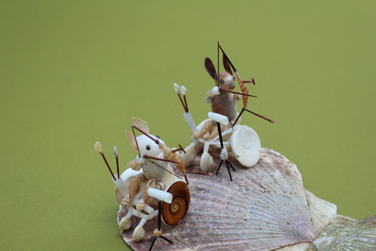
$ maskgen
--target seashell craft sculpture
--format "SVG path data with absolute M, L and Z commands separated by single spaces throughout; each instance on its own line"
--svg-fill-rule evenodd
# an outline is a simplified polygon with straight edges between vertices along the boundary
M 189 175 L 189 183 L 190 197 L 191 201 L 189 210 L 185 218 L 177 226 L 162 226 L 163 235 L 174 243 L 170 245 L 163 240 L 158 240 L 153 247 L 157 250 L 281 250 L 286 251 L 309 250 L 376 250 L 376 215 L 359 221 L 336 214 L 337 209 L 335 205 L 318 198 L 304 188 L 301 175 L 296 165 L 277 152 L 263 147 L 260 151 L 261 157 L 257 164 L 251 168 L 244 167 L 235 159 L 230 158 L 236 169 L 236 178 L 231 182 L 223 171 L 218 176 L 200 175 Z M 144 226 L 146 234 L 141 242 L 134 242 L 131 231 L 123 231 L 121 234 L 126 243 L 134 250 L 149 250 L 150 244 L 148 240 L 156 226 L 156 219 L 147 222 Z M 200 171 L 200 156 L 198 156 L 192 165 L 186 168 L 187 171 Z M 121 208 L 118 214 L 118 224 L 127 211 Z M 220 154 L 220 148 L 211 151 L 215 160 Z M 137 226 L 138 220 L 133 218 L 131 226 Z M 211 170 L 216 170 L 219 164 L 214 164 Z
M 318 198 L 304 188 L 301 175 L 296 166 L 282 155 L 270 149 L 262 148 L 259 137 L 253 129 L 245 125 L 240 125 L 241 116 L 245 110 L 272 123 L 275 122 L 247 109 L 249 93 L 246 82 L 255 84 L 254 78 L 250 81 L 243 81 L 233 65 L 218 43 L 218 55 L 221 48 L 223 55 L 223 64 L 226 72 L 218 73 L 209 57 L 205 59 L 205 67 L 210 76 L 214 79 L 216 87 L 208 91 L 204 101 L 212 104 L 212 112 L 208 113 L 209 118 L 196 125 L 188 108 L 186 97 L 187 88 L 174 84 L 174 88 L 184 108 L 184 117 L 192 134 L 190 144 L 184 149 L 170 149 L 157 137 L 149 134 L 149 129 L 146 122 L 134 117 L 132 129 L 136 129 L 144 135 L 136 137 L 134 132 L 126 132 L 129 142 L 138 153 L 136 158 L 128 163 L 129 169 L 120 175 L 117 160 L 117 176 L 114 175 L 102 151 L 102 147 L 98 141 L 94 147 L 102 156 L 111 174 L 116 187 L 115 196 L 120 204 L 117 219 L 122 238 L 134 250 L 182 250 L 280 250 L 287 251 L 310 250 L 376 250 L 376 215 L 362 220 L 356 220 L 337 214 L 336 205 Z M 232 69 L 241 89 L 241 93 L 232 91 L 235 87 Z M 244 104 L 241 112 L 237 113 L 236 102 L 242 99 Z M 237 172 L 232 180 L 231 170 Z M 118 158 L 116 147 L 113 154 Z M 228 170 L 219 170 L 222 165 Z M 177 177 L 180 172 L 184 179 Z M 183 151 L 179 156 L 178 151 Z M 214 172 L 218 175 L 210 175 Z

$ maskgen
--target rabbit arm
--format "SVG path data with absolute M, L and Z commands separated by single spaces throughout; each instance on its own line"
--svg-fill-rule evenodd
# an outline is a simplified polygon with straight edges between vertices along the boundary
M 242 99 L 242 95 L 236 94 L 234 96 L 234 100 L 237 101 L 241 100 Z
M 128 162 L 127 166 L 130 168 L 131 168 L 136 171 L 140 170 L 141 166 L 144 161 L 144 158 L 140 157 L 142 158 L 138 158 L 133 160 L 129 162 Z
M 205 102 L 210 103 L 211 103 L 211 102 L 213 95 L 211 91 L 212 90 L 209 90 L 206 95 L 205 100 Z
M 211 102 L 213 96 L 217 95 L 221 92 L 219 92 L 219 89 L 216 85 L 213 89 L 208 91 L 206 97 L 205 96 L 205 101 L 209 103 Z

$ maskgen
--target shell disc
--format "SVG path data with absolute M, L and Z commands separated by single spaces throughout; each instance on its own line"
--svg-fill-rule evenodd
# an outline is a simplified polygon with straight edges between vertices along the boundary
M 186 215 L 189 208 L 190 200 L 190 195 L 188 187 L 186 183 L 182 181 L 177 181 L 165 190 L 173 195 L 173 199 L 170 205 L 169 203 L 162 202 L 162 216 L 163 222 L 167 224 L 172 226 L 178 224 Z
M 231 149 L 237 159 L 243 166 L 250 167 L 256 164 L 260 158 L 260 154 L 259 150 L 261 149 L 261 143 L 259 138 L 256 132 L 251 128 L 244 125 L 234 131 L 231 137 L 230 141 L 231 145 Z

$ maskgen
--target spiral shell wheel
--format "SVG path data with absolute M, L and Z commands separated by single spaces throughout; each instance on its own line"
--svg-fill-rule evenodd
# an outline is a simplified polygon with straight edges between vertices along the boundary
M 247 167 L 251 167 L 255 165 L 259 160 L 261 155 L 259 151 L 261 148 L 261 143 L 259 138 L 257 134 L 253 129 L 246 126 L 242 126 L 235 130 L 231 137 L 230 141 L 231 145 L 231 149 L 238 161 L 243 165 Z
M 178 224 L 186 215 L 189 208 L 190 200 L 190 195 L 188 187 L 186 183 L 182 181 L 177 181 L 165 190 L 173 195 L 173 199 L 170 205 L 164 201 L 162 204 L 162 219 L 165 224 L 172 226 Z

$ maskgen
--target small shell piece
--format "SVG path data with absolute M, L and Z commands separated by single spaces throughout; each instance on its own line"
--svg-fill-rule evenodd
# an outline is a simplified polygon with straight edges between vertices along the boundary
M 186 93 L 186 88 L 183 86 L 181 86 L 181 92 L 184 96 Z
M 133 125 L 137 126 L 139 128 L 145 132 L 145 133 L 149 133 L 149 129 L 147 123 L 141 119 L 136 117 L 133 117 L 132 119 Z
M 200 165 L 202 171 L 207 172 L 211 170 L 210 168 L 212 167 L 214 162 L 213 163 L 213 159 L 212 156 L 208 153 L 203 153 L 201 158 Z
M 236 70 L 235 73 L 235 74 L 241 89 L 242 93 L 249 94 L 249 92 L 248 88 L 244 83 L 239 74 Z M 242 96 L 243 100 L 243 105 L 245 109 L 247 107 L 248 97 L 249 96 L 244 95 Z
M 145 235 L 145 231 L 142 226 L 137 226 L 134 231 L 133 234 L 133 239 L 136 241 L 141 241 Z
M 312 243 L 308 250 L 312 251 L 321 250 L 345 250 L 343 251 L 352 250 L 376 250 L 376 215 L 357 221 L 352 221 L 345 217 L 339 215 L 331 220 L 329 224 L 323 230 L 320 234 Z
M 188 146 L 185 150 L 185 154 L 183 151 L 181 154 L 183 160 L 184 166 L 188 166 L 192 164 L 194 161 L 196 157 L 196 152 L 194 148 L 190 146 Z
M 173 85 L 174 89 L 175 90 L 178 95 L 179 93 L 179 84 L 178 86 L 175 82 Z
M 331 203 L 321 199 L 315 196 L 314 194 L 307 190 L 305 190 L 305 193 L 307 200 L 309 208 L 315 235 L 318 235 L 331 219 L 335 217 L 337 212 L 337 206 Z
M 97 141 L 94 146 L 94 149 L 99 152 L 102 152 L 102 146 L 100 142 L 98 141 Z
M 256 132 L 251 128 L 243 125 L 236 129 L 231 137 L 230 141 L 231 145 L 231 149 L 237 159 L 240 163 L 246 167 L 250 167 L 254 165 L 259 161 L 260 157 L 261 142 Z
M 133 169 L 137 169 L 140 165 L 141 164 L 137 162 L 137 159 L 136 159 L 129 161 L 127 165 L 129 168 Z
M 186 173 L 186 172 L 183 160 L 181 156 L 178 152 L 174 152 L 161 141 L 159 143 L 159 148 L 163 150 L 164 151 L 164 155 L 166 159 L 176 162 L 175 165 L 178 169 L 185 177 Z

